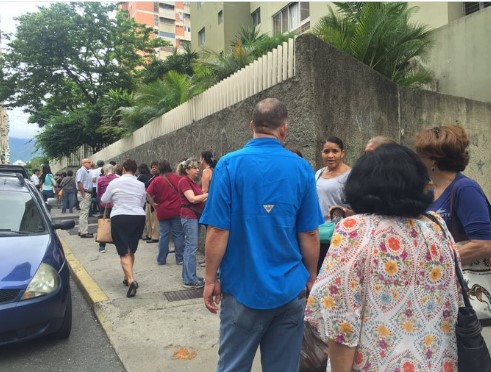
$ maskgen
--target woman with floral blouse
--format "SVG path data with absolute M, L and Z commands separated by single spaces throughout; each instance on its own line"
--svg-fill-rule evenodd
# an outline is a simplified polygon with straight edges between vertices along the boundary
M 431 221 L 424 213 L 433 198 L 425 192 L 427 173 L 425 166 L 414 152 L 398 144 L 386 144 L 360 158 L 352 170 L 345 187 L 346 200 L 357 214 L 341 221 L 337 226 L 327 255 L 309 297 L 306 312 L 306 320 L 315 325 L 321 336 L 327 341 L 329 358 L 327 371 L 457 371 L 457 349 L 454 329 L 457 315 L 459 294 L 453 258 L 457 254 L 449 233 L 440 217 L 434 214 L 442 226 Z

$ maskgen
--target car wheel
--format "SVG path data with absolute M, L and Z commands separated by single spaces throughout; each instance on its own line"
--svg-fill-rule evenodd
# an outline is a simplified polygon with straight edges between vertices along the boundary
M 60 328 L 50 336 L 54 338 L 55 339 L 65 339 L 69 337 L 71 332 L 72 324 L 72 303 L 71 292 L 69 288 L 68 295 L 67 304 L 62 324 Z

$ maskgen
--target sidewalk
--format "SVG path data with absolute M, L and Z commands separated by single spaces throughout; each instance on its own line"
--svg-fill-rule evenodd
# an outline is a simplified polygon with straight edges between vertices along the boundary
M 126 298 L 127 287 L 122 284 L 123 274 L 114 245 L 106 244 L 106 253 L 98 253 L 98 244 L 94 239 L 83 239 L 78 236 L 78 226 L 72 230 L 66 231 L 58 230 L 73 277 L 93 307 L 96 315 L 128 372 L 215 371 L 218 358 L 219 316 L 208 312 L 203 305 L 202 289 L 187 289 L 182 286 L 181 274 L 182 268 L 175 263 L 174 254 L 169 254 L 167 265 L 157 265 L 155 259 L 159 244 L 140 241 L 135 257 L 135 278 L 139 284 L 137 295 L 133 298 Z M 78 212 L 71 214 L 61 214 L 61 209 L 53 208 L 52 213 L 53 219 L 74 219 L 78 225 Z M 97 220 L 92 216 L 89 220 L 89 232 L 95 233 Z M 256 357 L 253 371 L 261 371 Z M 184 354 L 185 359 L 176 359 L 175 353 Z M 204 269 L 198 266 L 198 275 L 203 277 Z

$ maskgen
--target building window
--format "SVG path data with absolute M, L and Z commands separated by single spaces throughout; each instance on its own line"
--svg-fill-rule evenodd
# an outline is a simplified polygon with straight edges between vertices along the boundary
M 471 14 L 478 11 L 490 6 L 491 6 L 491 2 L 464 2 L 464 14 L 467 15 Z
M 252 20 L 252 22 L 254 27 L 258 26 L 261 22 L 261 19 L 260 8 L 258 8 L 251 14 Z
M 198 33 L 198 44 L 199 46 L 203 46 L 205 42 L 205 28 L 203 27 Z
M 175 33 L 171 33 L 167 32 L 159 31 L 159 35 L 160 37 L 164 37 L 168 38 L 175 39 Z
M 294 2 L 296 3 L 291 3 L 273 16 L 273 33 L 283 33 L 295 30 L 308 20 L 310 15 L 309 6 L 309 2 Z
M 164 10 L 169 10 L 174 11 L 174 5 L 162 3 L 159 3 L 159 7 Z
M 223 21 L 223 10 L 222 10 L 218 12 L 218 24 L 221 24 Z

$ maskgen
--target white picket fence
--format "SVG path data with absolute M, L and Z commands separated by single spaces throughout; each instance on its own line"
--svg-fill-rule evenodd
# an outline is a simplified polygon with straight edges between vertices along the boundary
M 247 66 L 198 95 L 137 130 L 130 136 L 122 139 L 112 144 L 95 154 L 88 154 L 81 149 L 78 153 L 85 152 L 86 155 L 94 160 L 113 158 L 124 152 L 128 151 L 154 139 L 177 130 L 226 108 L 294 76 L 295 72 L 294 38 L 289 40 Z M 53 173 L 65 168 L 73 162 L 73 155 L 71 161 L 67 158 L 51 163 Z

